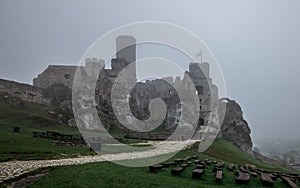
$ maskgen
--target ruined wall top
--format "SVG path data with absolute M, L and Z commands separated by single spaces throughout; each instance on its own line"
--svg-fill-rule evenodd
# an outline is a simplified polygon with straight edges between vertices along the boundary
M 193 78 L 206 79 L 204 78 L 209 79 L 210 75 L 209 73 L 210 69 L 209 67 L 209 63 L 190 63 L 189 68 L 189 73 Z
M 77 66 L 54 65 L 49 65 L 44 71 L 35 78 L 33 80 L 33 86 L 35 86 L 41 88 L 46 88 L 56 83 L 60 83 L 72 88 L 72 85 L 75 74 L 77 67 Z
M 43 99 L 42 94 L 42 89 L 28 84 L 18 83 L 18 82 L 1 79 L 0 80 L 0 92 L 7 93 L 16 97 L 18 97 L 25 101 L 29 102 L 33 102 L 43 104 L 47 103 L 47 101 Z

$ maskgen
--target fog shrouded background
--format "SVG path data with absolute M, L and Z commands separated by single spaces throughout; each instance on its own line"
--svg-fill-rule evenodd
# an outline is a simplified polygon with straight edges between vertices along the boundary
M 242 107 L 246 118 L 249 123 L 254 141 L 266 138 L 298 139 L 300 131 L 299 119 L 300 89 L 299 77 L 300 69 L 300 1 L 296 0 L 227 0 L 223 1 L 211 0 L 177 1 L 173 0 L 165 1 L 153 0 L 149 1 L 131 0 L 84 1 L 74 0 L 51 0 L 46 1 L 34 0 L 19 1 L 15 0 L 0 0 L 0 53 L 1 61 L 0 77 L 6 79 L 29 83 L 50 64 L 77 64 L 85 51 L 98 37 L 116 27 L 138 21 L 160 21 L 169 22 L 183 27 L 193 32 L 205 41 L 216 57 L 222 69 L 226 83 L 228 97 L 237 100 Z

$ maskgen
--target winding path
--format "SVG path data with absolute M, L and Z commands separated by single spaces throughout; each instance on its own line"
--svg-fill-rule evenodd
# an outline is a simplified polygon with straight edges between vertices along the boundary
M 182 149 L 193 144 L 200 140 L 186 140 L 188 141 L 174 142 L 169 141 L 157 142 L 151 142 L 156 148 L 151 150 L 146 151 L 125 153 L 88 156 L 77 158 L 72 158 L 53 160 L 39 160 L 17 161 L 12 161 L 0 163 L 0 183 L 6 180 L 17 177 L 23 174 L 36 170 L 40 168 L 58 166 L 62 166 L 82 164 L 88 163 L 108 161 L 105 159 L 109 159 L 111 161 L 127 160 L 134 159 L 138 159 L 147 158 L 160 155 L 167 154 L 173 152 L 178 151 L 178 147 Z

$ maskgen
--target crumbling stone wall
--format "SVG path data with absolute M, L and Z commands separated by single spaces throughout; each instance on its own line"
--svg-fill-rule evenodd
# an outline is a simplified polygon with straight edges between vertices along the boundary
M 53 65 L 49 65 L 45 70 L 45 71 L 37 76 L 37 78 L 34 78 L 33 81 L 33 86 L 41 88 L 45 88 L 44 89 L 54 84 L 62 84 L 68 86 L 66 87 L 72 88 L 73 81 L 77 66 L 69 66 Z
M 99 115 L 103 117 L 103 121 L 106 122 L 108 129 L 112 124 L 122 129 L 122 126 L 116 122 L 117 119 L 114 114 L 111 104 L 111 91 L 114 84 L 126 87 L 124 82 L 136 83 L 136 68 L 135 64 L 136 56 L 136 42 L 133 36 L 120 36 L 116 38 L 116 58 L 111 60 L 111 69 L 105 69 L 101 71 L 100 75 L 94 75 L 99 67 L 105 63 L 102 59 L 90 58 L 86 59 L 85 66 L 80 67 L 76 66 L 51 65 L 33 80 L 34 87 L 38 87 L 42 93 L 40 95 L 43 99 L 48 101 L 52 104 L 67 109 L 72 109 L 72 90 L 74 77 L 78 69 L 80 74 L 87 79 L 97 76 L 94 81 L 97 79 L 95 100 Z M 191 63 L 188 70 L 183 78 L 178 77 L 173 80 L 173 78 L 167 78 L 154 80 L 143 83 L 137 83 L 133 90 L 130 94 L 130 98 L 129 102 L 133 115 L 142 120 L 149 118 L 149 103 L 152 99 L 159 98 L 163 100 L 167 106 L 167 113 L 164 123 L 166 130 L 174 130 L 178 124 L 181 114 L 181 106 L 179 98 L 175 88 L 183 88 L 188 91 L 190 87 L 195 87 L 197 95 L 199 99 L 200 109 L 200 114 L 199 125 L 208 125 L 213 111 L 217 111 L 218 105 L 218 90 L 216 86 L 212 84 L 212 80 L 209 76 L 209 63 Z M 129 65 L 133 65 L 124 79 L 118 80 L 119 84 L 115 82 L 120 72 Z M 89 81 L 81 87 L 87 87 L 86 90 L 89 91 Z M 193 84 L 186 82 L 187 76 L 191 79 Z M 120 96 L 124 95 L 121 86 L 119 93 Z M 215 123 L 218 122 L 216 113 L 212 115 L 216 119 Z M 189 97 L 188 93 L 183 96 Z
M 37 103 L 42 104 L 47 104 L 48 102 L 43 96 L 43 89 L 26 84 L 19 83 L 14 81 L 7 81 L 9 80 L 0 79 L 0 92 L 5 93 L 7 93 L 13 96 L 20 98 L 24 101 Z

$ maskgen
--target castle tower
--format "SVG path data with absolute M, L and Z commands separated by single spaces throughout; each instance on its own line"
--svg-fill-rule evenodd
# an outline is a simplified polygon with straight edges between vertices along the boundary
M 116 59 L 112 59 L 112 70 L 115 71 L 119 72 L 123 70 L 123 69 L 127 67 L 129 73 L 128 74 L 127 80 L 134 83 L 136 82 L 136 64 L 135 66 L 136 60 L 136 40 L 133 36 L 125 35 L 121 35 L 116 38 Z M 127 66 L 131 64 L 132 63 L 134 63 L 132 67 L 131 65 L 129 70 Z
M 133 36 L 125 35 L 121 35 L 116 38 L 116 58 L 119 59 L 125 59 L 127 63 L 127 65 L 131 63 L 136 61 L 136 40 Z

